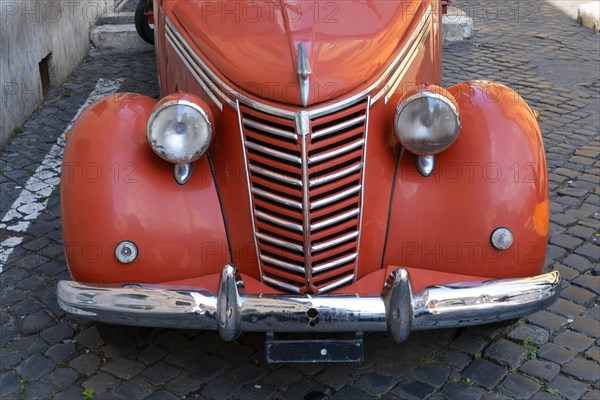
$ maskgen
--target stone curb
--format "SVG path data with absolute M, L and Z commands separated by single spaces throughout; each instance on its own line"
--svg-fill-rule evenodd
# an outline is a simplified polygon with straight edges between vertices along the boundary
M 461 10 L 455 7 L 449 7 L 447 14 L 442 16 L 442 23 L 443 41 L 444 43 L 462 41 L 471 39 L 473 35 L 473 19 Z
M 577 18 L 578 23 L 597 32 L 600 32 L 600 2 L 598 1 L 591 2 L 582 4 L 578 7 Z

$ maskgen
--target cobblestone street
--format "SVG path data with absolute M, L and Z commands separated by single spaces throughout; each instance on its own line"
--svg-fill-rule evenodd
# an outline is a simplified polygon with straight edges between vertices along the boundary
M 58 173 L 64 133 L 90 94 L 98 96 L 109 91 L 134 92 L 159 97 L 153 52 L 126 54 L 94 50 L 65 84 L 55 89 L 0 153 L 0 252 L 0 399 L 86 399 L 103 399 L 168 399 L 189 398 L 222 399 L 428 399 L 577 399 L 600 400 L 600 244 L 600 34 L 581 26 L 546 1 L 488 2 L 457 0 L 452 2 L 474 18 L 474 39 L 444 46 L 444 86 L 472 79 L 497 80 L 513 88 L 539 113 L 548 162 L 551 206 L 550 242 L 545 269 L 560 271 L 565 283 L 559 300 L 546 310 L 537 312 L 513 324 L 414 333 L 406 343 L 396 344 L 384 334 L 368 334 L 365 338 L 365 363 L 358 365 L 266 365 L 263 354 L 264 334 L 244 334 L 236 343 L 224 344 L 217 333 L 107 326 L 66 315 L 56 304 L 56 283 L 68 278 L 61 235 Z

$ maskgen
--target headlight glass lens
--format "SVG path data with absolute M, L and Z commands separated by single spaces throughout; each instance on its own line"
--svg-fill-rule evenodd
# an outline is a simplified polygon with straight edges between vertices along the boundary
M 454 142 L 460 129 L 460 120 L 458 111 L 451 100 L 440 94 L 431 92 L 422 92 L 414 95 L 401 102 L 396 113 L 395 126 L 397 136 L 402 145 L 411 152 L 418 155 L 432 155 L 444 151 Z
M 161 105 L 154 111 L 148 123 L 147 136 L 152 149 L 162 158 L 173 163 L 189 163 L 198 160 L 207 150 L 212 137 L 212 126 L 207 113 L 200 106 L 188 101 L 176 100 Z

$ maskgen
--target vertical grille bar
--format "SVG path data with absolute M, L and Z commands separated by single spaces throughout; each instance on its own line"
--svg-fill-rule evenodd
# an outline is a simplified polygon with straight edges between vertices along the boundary
M 255 248 L 257 256 L 257 260 L 259 268 L 259 272 L 261 277 L 263 276 L 262 268 L 260 260 L 260 254 L 256 235 L 255 216 L 255 208 L 253 204 L 249 171 L 249 164 L 247 158 L 247 152 L 243 150 L 244 163 L 245 171 L 248 178 L 247 182 L 248 188 L 249 202 L 251 206 L 251 214 L 252 226 L 254 233 L 253 237 L 254 237 Z M 239 101 L 236 101 L 236 107 L 238 115 L 238 122 L 241 138 L 241 143 L 245 143 L 244 137 L 244 133 L 242 121 L 242 116 Z
M 244 161 L 248 178 L 254 236 L 261 277 L 264 283 L 282 290 L 298 293 L 323 293 L 353 282 L 356 278 L 360 237 L 365 157 L 367 144 L 369 99 L 367 98 L 338 111 L 310 119 L 305 111 L 296 112 L 294 119 L 273 115 L 238 104 L 239 125 L 244 147 Z
M 303 214 L 304 240 L 305 264 L 306 278 L 307 286 L 310 290 L 312 283 L 312 268 L 310 246 L 310 239 L 311 235 L 310 228 L 310 216 L 309 193 L 308 164 L 307 149 L 308 132 L 302 132 L 302 164 L 303 194 L 304 206 Z M 297 130 L 301 130 L 300 124 L 297 124 Z
M 365 178 L 366 172 L 365 163 L 366 165 L 366 159 L 368 140 L 370 118 L 371 98 L 370 96 L 366 99 L 365 124 L 365 133 L 363 155 L 364 159 L 363 166 L 361 181 L 364 187 Z M 359 224 L 359 229 L 358 244 L 357 248 L 360 249 L 360 244 L 361 240 L 362 232 L 363 215 L 362 210 L 364 203 L 364 190 L 365 189 L 361 190 L 360 199 Z M 358 274 L 358 251 L 357 251 L 355 267 L 354 278 L 356 281 Z

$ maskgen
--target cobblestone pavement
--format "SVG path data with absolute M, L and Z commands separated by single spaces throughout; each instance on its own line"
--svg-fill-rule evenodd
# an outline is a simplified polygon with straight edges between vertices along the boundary
M 237 343 L 223 344 L 215 332 L 109 327 L 66 316 L 57 305 L 55 290 L 57 280 L 68 278 L 62 249 L 58 190 L 48 191 L 52 176 L 33 185 L 26 183 L 30 177 L 44 176 L 41 163 L 100 79 L 123 79 L 120 90 L 157 95 L 153 53 L 119 54 L 93 51 L 68 82 L 54 91 L 0 154 L 0 215 L 5 215 L 25 186 L 37 205 L 19 208 L 18 232 L 0 229 L 2 247 L 13 250 L 0 274 L 0 398 L 80 399 L 85 397 L 97 399 L 173 399 L 177 398 L 318 399 L 476 399 L 539 398 L 600 399 L 600 310 L 598 303 L 600 276 L 598 237 L 600 192 L 599 91 L 600 35 L 581 27 L 543 1 L 517 3 L 453 1 L 475 17 L 475 39 L 445 48 L 445 83 L 477 78 L 495 79 L 513 86 L 541 114 L 551 187 L 551 235 L 546 268 L 559 270 L 566 281 L 560 299 L 546 311 L 538 312 L 509 327 L 488 326 L 414 334 L 406 344 L 393 344 L 385 335 L 373 334 L 366 336 L 366 363 L 359 365 L 265 365 L 262 354 L 264 335 L 244 334 Z

